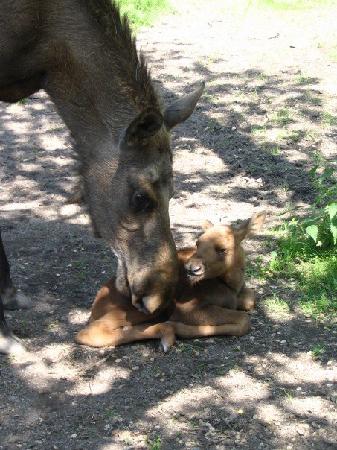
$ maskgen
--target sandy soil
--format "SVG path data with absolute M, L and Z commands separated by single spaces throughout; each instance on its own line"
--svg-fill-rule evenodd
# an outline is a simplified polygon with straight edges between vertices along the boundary
M 88 449 L 92 450 L 133 449 L 337 449 L 337 328 L 315 322 L 297 312 L 274 313 L 263 306 L 267 297 L 278 292 L 279 287 L 256 284 L 261 302 L 252 317 L 253 327 L 251 334 L 241 338 L 215 338 L 181 342 L 169 354 L 162 354 L 157 343 L 145 343 L 100 351 L 79 347 L 72 342 L 74 334 L 88 318 L 88 308 L 98 287 L 114 270 L 115 264 L 110 252 L 102 242 L 93 238 L 87 217 L 81 207 L 65 204 L 75 182 L 75 166 L 68 133 L 45 94 L 37 94 L 22 104 L 0 105 L 0 223 L 16 283 L 35 302 L 32 310 L 7 313 L 8 321 L 27 347 L 27 352 L 19 357 L 0 357 L 0 449 Z M 236 10 L 234 15 L 224 9 L 221 1 L 197 2 L 198 7 L 187 1 L 177 5 L 177 12 L 139 34 L 139 45 L 146 52 L 153 75 L 167 102 L 188 91 L 195 82 L 204 78 L 208 87 L 193 117 L 174 131 L 176 193 L 171 205 L 172 227 L 178 243 L 192 243 L 203 219 L 247 218 L 254 210 L 267 209 L 269 216 L 268 227 L 277 222 L 283 212 L 309 203 L 314 195 L 308 173 L 318 151 L 333 160 L 336 156 L 337 127 L 329 115 L 337 117 L 337 63 L 331 60 L 323 39 L 335 28 L 336 11 L 313 11 L 291 16 L 268 11 Z M 251 258 L 265 252 L 263 235 L 247 243 Z M 311 352 L 317 343 L 324 344 L 325 354 L 316 361 Z M 297 300 L 291 286 L 283 286 L 289 298 Z

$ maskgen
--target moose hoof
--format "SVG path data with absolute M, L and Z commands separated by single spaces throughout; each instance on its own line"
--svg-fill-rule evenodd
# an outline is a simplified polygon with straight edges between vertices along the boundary
M 4 335 L 0 333 L 0 353 L 10 355 L 22 354 L 26 351 L 24 347 L 14 336 L 10 334 L 8 335 Z
M 32 305 L 31 299 L 27 297 L 27 296 L 20 292 L 16 291 L 16 289 L 14 288 L 10 288 L 2 294 L 3 303 L 5 308 L 6 309 L 10 310 L 25 309 L 29 309 Z

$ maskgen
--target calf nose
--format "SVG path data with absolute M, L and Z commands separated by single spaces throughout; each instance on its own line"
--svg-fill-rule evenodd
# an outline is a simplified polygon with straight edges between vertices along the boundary
M 186 265 L 186 269 L 189 275 L 191 275 L 195 276 L 200 275 L 204 273 L 204 266 L 202 262 L 198 261 L 199 262 L 190 262 Z

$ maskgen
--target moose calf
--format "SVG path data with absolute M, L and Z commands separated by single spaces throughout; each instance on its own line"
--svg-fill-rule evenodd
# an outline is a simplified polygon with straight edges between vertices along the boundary
M 195 247 L 180 249 L 178 253 L 180 271 L 173 309 L 160 311 L 155 314 L 146 314 L 133 306 L 130 299 L 116 290 L 114 278 L 108 281 L 99 291 L 94 301 L 89 325 L 78 333 L 75 338 L 78 343 L 95 347 L 113 346 L 146 339 L 160 339 L 165 351 L 174 344 L 176 337 L 189 338 L 201 336 L 224 335 L 242 336 L 250 330 L 249 316 L 246 311 L 253 309 L 255 304 L 255 295 L 253 290 L 245 287 L 244 277 L 245 271 L 245 254 L 241 244 L 244 238 L 260 230 L 265 218 L 265 213 L 261 212 L 239 225 L 221 225 L 215 226 L 208 221 L 204 226 L 204 231 L 198 239 Z

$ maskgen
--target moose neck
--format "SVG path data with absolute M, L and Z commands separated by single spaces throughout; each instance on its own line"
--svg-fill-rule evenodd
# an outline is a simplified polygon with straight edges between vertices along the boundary
M 150 106 L 159 108 L 158 100 L 150 79 L 144 60 L 138 54 L 127 23 L 121 19 L 117 10 L 108 0 L 99 1 L 91 0 L 82 3 L 82 7 L 75 10 L 70 24 L 69 21 L 69 9 L 74 9 L 75 1 L 64 0 L 60 2 L 55 2 L 54 11 L 49 27 L 52 31 L 52 36 L 47 49 L 49 70 L 47 75 L 46 90 L 54 102 L 77 143 L 78 150 L 85 160 L 98 159 L 110 159 L 117 150 L 121 132 L 140 111 Z

